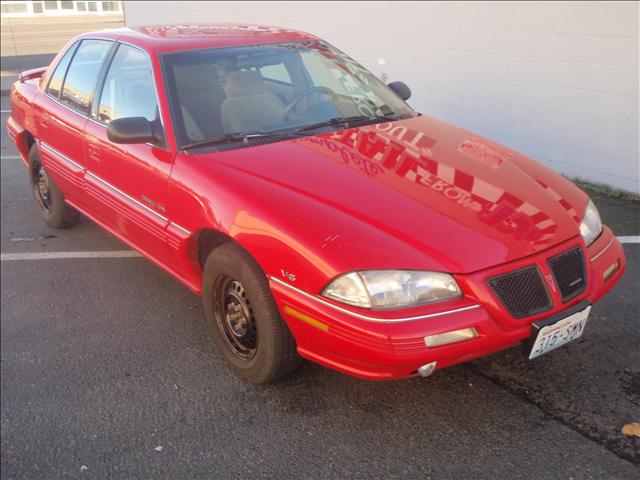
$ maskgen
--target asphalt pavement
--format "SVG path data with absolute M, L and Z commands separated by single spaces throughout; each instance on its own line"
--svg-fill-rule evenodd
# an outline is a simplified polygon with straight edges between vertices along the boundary
M 3 479 L 134 478 L 288 478 L 556 479 L 640 479 L 640 439 L 622 436 L 622 425 L 640 420 L 640 244 L 625 246 L 629 271 L 613 292 L 594 308 L 583 338 L 529 363 L 518 348 L 437 372 L 429 378 L 378 383 L 360 380 L 308 363 L 290 377 L 271 386 L 253 386 L 233 376 L 206 337 L 200 298 L 142 257 L 1 261 L 1 473 Z M 77 227 L 62 231 L 51 230 L 40 220 L 29 190 L 25 171 L 4 129 L 8 113 L 2 113 L 1 166 L 1 224 L 0 245 L 2 253 L 110 251 L 128 248 L 84 217 Z M 640 206 L 595 196 L 605 221 L 613 225 L 618 235 L 639 235 Z M 9 108 L 6 96 L 1 101 L 3 111 Z

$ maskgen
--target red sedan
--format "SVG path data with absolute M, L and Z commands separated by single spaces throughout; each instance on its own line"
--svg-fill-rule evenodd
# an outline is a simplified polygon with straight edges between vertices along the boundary
M 303 357 L 357 377 L 379 380 L 428 375 L 441 368 L 523 343 L 531 360 L 582 335 L 592 306 L 622 277 L 626 263 L 620 243 L 602 221 L 587 195 L 568 180 L 521 154 L 459 128 L 415 112 L 405 103 L 411 90 L 400 81 L 386 85 L 348 56 L 312 34 L 268 27 L 220 25 L 152 27 L 95 32 L 75 37 L 48 67 L 23 73 L 11 90 L 12 112 L 7 128 L 28 169 L 35 200 L 46 223 L 59 229 L 73 225 L 80 211 L 202 295 L 210 334 L 235 372 L 253 382 L 269 382 L 292 371 Z

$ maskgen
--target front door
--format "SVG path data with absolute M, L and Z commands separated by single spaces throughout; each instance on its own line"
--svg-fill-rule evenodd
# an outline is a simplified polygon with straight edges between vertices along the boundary
M 148 54 L 139 48 L 120 43 L 95 97 L 92 112 L 92 117 L 85 127 L 84 163 L 87 169 L 85 178 L 87 193 L 101 209 L 99 215 L 115 233 L 163 264 L 168 266 L 167 227 L 169 223 L 166 214 L 170 172 L 174 154 L 167 150 L 158 103 L 151 61 Z M 107 138 L 107 129 L 110 122 L 117 118 L 144 117 L 152 123 L 159 139 L 155 144 L 115 144 Z

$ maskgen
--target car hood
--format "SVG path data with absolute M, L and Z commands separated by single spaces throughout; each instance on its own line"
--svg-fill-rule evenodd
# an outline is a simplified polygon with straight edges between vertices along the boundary
M 203 155 L 205 160 L 225 165 L 238 173 L 235 178 L 278 209 L 295 217 L 323 238 L 323 248 L 330 246 L 340 252 L 353 269 L 390 268 L 407 268 L 466 273 L 476 271 L 530 255 L 579 234 L 579 222 L 587 202 L 586 195 L 567 180 L 523 155 L 467 131 L 425 116 L 349 129 L 259 146 Z

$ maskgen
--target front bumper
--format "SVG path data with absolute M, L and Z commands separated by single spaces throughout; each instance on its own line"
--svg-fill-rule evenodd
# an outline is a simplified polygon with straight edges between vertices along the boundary
M 625 259 L 622 247 L 609 228 L 605 227 L 600 237 L 586 249 L 580 238 L 575 238 L 527 258 L 475 273 L 455 276 L 466 295 L 457 301 L 427 306 L 404 312 L 403 318 L 423 317 L 402 321 L 389 321 L 362 310 L 349 309 L 301 291 L 271 276 L 270 285 L 282 315 L 296 339 L 300 355 L 315 362 L 357 377 L 379 380 L 403 378 L 415 376 L 419 367 L 435 361 L 440 368 L 471 360 L 517 345 L 530 336 L 532 322 L 560 313 L 581 302 L 595 303 L 619 281 L 625 271 Z M 544 273 L 549 271 L 545 260 L 580 244 L 584 250 L 588 286 L 584 292 L 566 303 L 562 303 L 558 294 L 552 294 L 554 306 L 550 311 L 516 320 L 507 312 L 485 283 L 488 278 L 534 264 Z M 475 328 L 479 336 L 461 342 L 428 348 L 423 337 L 470 327 Z

